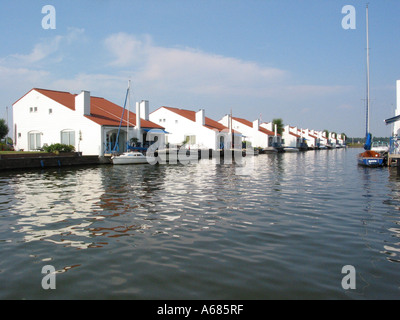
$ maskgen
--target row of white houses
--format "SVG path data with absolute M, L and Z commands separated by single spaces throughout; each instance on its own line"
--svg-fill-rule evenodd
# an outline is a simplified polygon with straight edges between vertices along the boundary
M 254 147 L 265 149 L 269 147 L 284 144 L 285 146 L 300 147 L 302 143 L 307 142 L 308 147 L 316 147 L 320 145 L 337 144 L 344 144 L 343 140 L 331 134 L 326 138 L 325 132 L 299 128 L 287 125 L 284 127 L 283 134 L 279 135 L 271 122 L 267 123 L 256 120 L 252 122 L 245 119 L 234 117 L 229 113 L 218 121 L 208 118 L 204 109 L 194 111 L 163 106 L 150 113 L 148 101 L 136 102 L 135 112 L 115 104 L 103 98 L 91 96 L 90 91 L 83 91 L 78 94 L 60 91 L 34 88 L 27 93 L 13 104 L 13 120 L 14 142 L 16 150 L 38 150 L 44 146 L 59 143 L 73 145 L 75 149 L 85 155 L 102 155 L 114 152 L 125 152 L 130 144 L 139 147 L 145 147 L 155 142 L 195 149 L 211 149 L 216 150 L 231 147 L 240 147 L 243 141 L 249 142 Z

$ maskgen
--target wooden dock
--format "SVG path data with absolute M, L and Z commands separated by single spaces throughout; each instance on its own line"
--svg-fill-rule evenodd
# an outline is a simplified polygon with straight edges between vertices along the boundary
M 400 164 L 400 154 L 391 154 L 389 153 L 388 155 L 387 164 L 389 167 L 394 166 L 398 167 Z

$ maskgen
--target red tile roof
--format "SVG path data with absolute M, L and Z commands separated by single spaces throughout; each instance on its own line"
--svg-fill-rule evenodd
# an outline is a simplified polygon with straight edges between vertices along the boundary
M 194 122 L 196 121 L 196 113 L 195 111 L 176 108 L 164 106 L 160 108 L 164 108 L 177 114 L 190 120 Z M 219 131 L 226 131 L 229 129 L 217 121 L 216 121 L 207 117 L 205 117 L 205 122 L 204 126 L 208 128 L 213 130 L 215 129 Z M 239 133 L 238 132 L 238 131 L 233 130 L 233 132 Z
M 290 134 L 296 137 L 301 138 L 301 136 L 290 131 L 289 130 L 289 134 Z
M 121 106 L 115 104 L 103 98 L 90 96 L 90 116 L 84 116 L 100 125 L 115 126 L 119 126 L 119 125 L 123 110 Z M 34 90 L 44 95 L 70 109 L 75 111 L 75 100 L 76 94 L 72 94 L 68 92 L 34 88 L 30 92 Z M 141 119 L 141 127 L 148 128 L 157 128 L 164 129 L 163 127 L 148 120 Z M 136 113 L 129 111 L 129 126 L 136 126 Z M 128 110 L 125 110 L 123 119 L 122 126 L 127 126 L 128 120 Z
M 247 120 L 242 118 L 232 117 L 232 119 L 233 119 L 246 125 L 246 126 L 253 127 L 253 123 Z M 259 126 L 259 131 L 264 133 L 270 136 L 274 136 L 275 134 L 275 133 L 263 127 Z M 276 135 L 280 136 L 279 134 Z

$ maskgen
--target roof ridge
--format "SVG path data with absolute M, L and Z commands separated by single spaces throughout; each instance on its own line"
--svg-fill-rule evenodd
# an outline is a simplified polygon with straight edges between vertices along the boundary
M 67 91 L 55 90 L 51 89 L 39 88 L 33 88 L 33 90 L 37 90 L 48 91 L 52 92 L 65 93 L 73 95 L 78 95 Z

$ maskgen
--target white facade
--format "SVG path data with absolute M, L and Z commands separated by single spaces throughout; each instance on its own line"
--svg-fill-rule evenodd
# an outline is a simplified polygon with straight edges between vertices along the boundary
M 150 112 L 149 120 L 164 127 L 167 132 L 165 139 L 166 143 L 177 146 L 182 146 L 193 149 L 208 149 L 217 150 L 230 145 L 232 140 L 231 136 L 228 128 L 211 119 L 206 117 L 204 109 L 201 109 L 197 112 L 189 110 L 167 107 L 161 107 L 151 113 Z
M 45 144 L 49 145 L 59 143 L 73 145 L 76 151 L 80 152 L 84 155 L 104 155 L 111 142 L 115 143 L 123 108 L 116 105 L 102 98 L 91 97 L 89 91 L 83 91 L 77 95 L 66 92 L 38 89 L 33 89 L 13 104 L 14 142 L 16 150 L 37 150 L 42 148 Z M 140 127 L 135 126 L 136 119 L 130 119 L 130 127 L 123 123 L 118 138 L 117 151 L 125 152 L 127 139 L 134 137 L 141 141 L 144 135 Z M 131 118 L 135 118 L 135 113 L 129 113 Z M 150 121 L 145 121 L 148 128 Z M 129 137 L 127 137 L 127 129 L 129 129 Z M 162 128 L 157 125 L 153 128 Z
M 269 136 L 268 141 L 268 145 L 271 146 L 273 145 L 277 147 L 280 147 L 282 143 L 282 139 L 281 135 L 277 133 L 277 126 L 275 125 L 271 122 L 265 123 L 267 122 L 264 122 L 260 124 L 260 127 L 262 127 L 274 133 L 274 135 L 273 136 Z
M 313 130 L 305 129 L 303 131 L 302 129 L 303 137 L 304 139 L 305 137 L 308 147 L 311 148 L 315 148 L 318 144 L 318 139 L 316 135 L 315 135 Z
M 76 111 L 70 109 L 35 90 L 34 89 L 13 105 L 14 141 L 17 150 L 21 149 L 26 151 L 39 149 L 45 144 L 61 143 L 64 132 L 64 137 L 68 134 L 71 143 L 77 151 L 85 150 L 85 154 L 99 154 L 101 147 L 101 132 L 100 128 L 97 124 L 83 116 L 84 104 L 86 92 L 83 92 L 75 97 Z
M 240 132 L 243 136 L 243 140 L 251 143 L 252 146 L 258 148 L 266 148 L 272 146 L 274 133 L 264 127 L 260 125 L 260 121 L 258 119 L 252 122 L 242 118 L 232 117 L 232 129 Z M 225 115 L 219 122 L 224 125 L 228 126 L 230 119 L 230 115 Z
M 301 144 L 301 137 L 298 133 L 297 127 L 292 127 L 288 125 L 287 124 L 284 128 L 283 132 L 282 137 L 284 141 L 284 146 L 286 147 L 290 147 L 299 148 Z
M 328 140 L 326 136 L 326 132 L 324 131 L 314 131 L 317 136 L 319 140 L 319 146 L 324 146 L 326 147 L 328 143 Z
M 336 147 L 337 143 L 336 134 L 337 133 L 329 132 L 328 139 L 328 141 L 332 147 Z
M 396 105 L 395 116 L 396 116 L 400 115 L 400 80 L 397 80 L 396 83 Z M 400 121 L 395 121 L 393 125 L 393 136 L 400 136 Z

